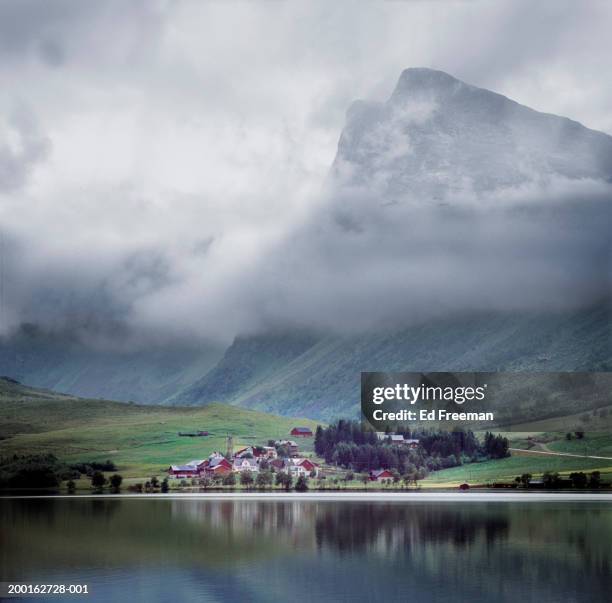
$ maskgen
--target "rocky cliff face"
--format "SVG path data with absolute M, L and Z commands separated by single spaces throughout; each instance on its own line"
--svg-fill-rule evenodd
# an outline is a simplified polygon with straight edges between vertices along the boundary
M 535 111 L 494 92 L 466 84 L 443 72 L 429 69 L 411 68 L 403 72 L 391 97 L 384 103 L 355 102 L 349 110 L 333 168 L 334 175 L 341 186 L 364 187 L 388 201 L 443 199 L 453 193 L 485 194 L 500 189 L 519 187 L 527 183 L 547 184 L 552 178 L 611 180 L 612 176 L 612 137 L 589 129 L 570 119 Z

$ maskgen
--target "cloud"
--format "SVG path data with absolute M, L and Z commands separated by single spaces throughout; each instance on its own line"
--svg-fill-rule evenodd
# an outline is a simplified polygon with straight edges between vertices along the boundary
M 0 139 L 0 192 L 11 192 L 21 188 L 25 184 L 30 173 L 35 166 L 46 159 L 51 149 L 51 144 L 47 136 L 42 132 L 34 114 L 23 103 L 13 107 L 4 124 L 0 123 L 0 131 L 2 135 Z
M 223 339 L 280 324 L 349 330 L 431 310 L 448 311 L 447 304 L 457 308 L 519 308 L 564 296 L 572 286 L 591 288 L 603 261 L 600 244 L 607 213 L 593 182 L 576 194 L 588 196 L 592 211 L 551 210 L 550 194 L 535 190 L 516 191 L 499 200 L 500 209 L 479 218 L 457 198 L 458 212 L 440 208 L 411 214 L 395 199 L 375 199 L 368 188 L 331 195 L 325 186 L 347 110 L 354 99 L 385 100 L 404 67 L 422 65 L 436 67 L 540 109 L 569 116 L 612 133 L 610 72 L 604 62 L 612 47 L 606 28 L 612 9 L 604 3 L 546 2 L 311 2 L 302 4 L 270 2 L 39 2 L 27 0 L 0 4 L 0 226 L 5 240 L 3 333 L 28 320 L 56 329 L 77 325 L 83 334 L 113 332 L 119 324 L 139 342 L 150 336 Z M 392 127 L 373 142 L 381 174 L 410 148 Z M 529 210 L 517 211 L 535 198 L 544 219 L 557 222 L 557 233 L 532 226 Z M 521 289 L 499 281 L 500 262 L 506 262 Z M 570 252 L 594 263 L 584 275 Z M 557 199 L 569 183 L 550 183 Z M 412 118 L 426 119 L 428 106 Z M 537 282 L 550 282 L 547 293 Z

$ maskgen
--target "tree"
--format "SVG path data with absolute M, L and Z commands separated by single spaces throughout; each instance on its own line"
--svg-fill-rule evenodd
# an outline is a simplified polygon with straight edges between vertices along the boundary
M 345 475 L 345 481 L 349 482 L 353 480 L 354 478 L 354 474 L 352 471 L 348 471 Z
M 521 475 L 520 479 L 520 483 L 526 488 L 528 487 L 532 478 L 532 474 L 528 473 L 525 473 Z
M 253 484 L 254 480 L 252 475 L 250 471 L 244 471 L 240 473 L 240 484 L 247 487 L 248 488 Z
M 276 479 L 275 481 L 276 485 L 284 487 L 286 491 L 290 491 L 293 481 L 291 475 L 286 472 L 282 471 L 276 474 Z
M 277 448 L 277 452 L 279 457 L 282 458 L 289 458 L 290 456 L 290 452 L 289 448 L 285 443 Z
M 572 472 L 569 477 L 572 483 L 573 487 L 578 488 L 585 488 L 587 484 L 587 475 L 583 472 Z
M 224 476 L 223 481 L 223 485 L 232 487 L 236 485 L 236 479 L 234 473 L 231 473 L 231 472 Z
M 593 471 L 590 475 L 590 477 L 589 486 L 594 489 L 597 489 L 601 487 L 601 475 L 600 471 Z
M 210 477 L 205 475 L 199 481 L 199 486 L 203 488 L 203 489 L 207 489 L 213 485 L 213 481 Z
M 543 483 L 545 488 L 559 488 L 561 484 L 561 480 L 558 472 L 553 473 L 549 472 L 545 472 L 543 475 Z
M 297 479 L 295 486 L 295 490 L 299 492 L 303 492 L 307 491 L 309 487 L 308 484 L 308 479 L 304 475 L 300 475 Z
M 169 482 L 167 477 L 163 479 L 161 483 L 161 492 L 164 493 L 168 493 L 169 491 Z
M 364 472 L 361 476 L 361 480 L 364 485 L 364 486 L 368 487 L 367 486 L 370 481 L 370 479 L 369 474 L 365 473 Z
M 72 479 L 67 482 L 67 490 L 69 494 L 74 494 L 76 489 L 76 485 L 74 481 Z
M 585 434 L 586 433 L 582 430 L 576 430 L 575 433 L 576 438 L 579 439 L 583 439 Z
M 508 450 L 509 444 L 508 439 L 500 435 L 496 436 L 493 433 L 487 432 L 485 436 L 484 444 L 485 452 L 490 458 L 503 458 L 508 456 Z
M 568 441 L 572 440 L 572 435 L 569 431 L 567 434 L 566 432 L 566 440 L 568 440 Z
M 152 476 L 150 482 L 151 488 L 155 489 L 159 487 L 159 480 L 156 476 Z
M 325 452 L 325 441 L 323 428 L 318 424 L 315 432 L 314 447 L 315 453 L 320 456 L 324 456 Z
M 95 490 L 101 491 L 107 481 L 104 475 L 101 471 L 95 471 L 92 475 L 91 480 L 91 484 L 92 488 L 97 489 Z
M 110 484 L 111 490 L 115 493 L 119 493 L 123 479 L 123 477 L 119 474 L 113 474 L 110 478 Z
M 258 488 L 266 488 L 272 485 L 272 474 L 268 471 L 260 471 L 256 479 L 256 484 Z

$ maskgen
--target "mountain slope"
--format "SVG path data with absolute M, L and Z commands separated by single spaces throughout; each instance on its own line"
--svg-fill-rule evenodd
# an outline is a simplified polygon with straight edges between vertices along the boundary
M 27 325 L 10 338 L 0 338 L 0 374 L 4 374 L 36 387 L 48 388 L 83 397 L 102 398 L 124 401 L 136 401 L 142 403 L 159 403 L 202 376 L 222 357 L 223 349 L 212 345 L 160 346 L 132 351 L 100 350 L 84 345 L 67 333 L 48 333 L 31 325 Z
M 287 353 L 284 364 L 277 364 L 275 370 L 250 374 L 248 380 L 239 380 L 243 360 L 255 346 L 260 350 L 272 348 L 277 358 L 281 355 L 277 347 L 284 345 L 295 350 L 295 344 L 288 335 L 282 341 L 261 336 L 258 341 L 238 339 L 227 351 L 222 362 L 194 387 L 185 389 L 178 399 L 184 404 L 202 404 L 218 401 L 289 415 L 297 414 L 329 420 L 336 417 L 359 415 L 360 371 L 474 371 L 513 371 L 612 370 L 611 305 L 603 303 L 586 310 L 569 313 L 496 314 L 476 314 L 431 322 L 393 332 L 347 337 L 332 336 L 321 338 L 293 359 Z M 224 382 L 220 375 L 233 376 L 231 392 L 219 385 Z

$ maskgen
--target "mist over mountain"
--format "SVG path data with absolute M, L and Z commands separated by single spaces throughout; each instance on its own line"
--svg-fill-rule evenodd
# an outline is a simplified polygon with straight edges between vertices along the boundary
M 330 418 L 356 409 L 360 370 L 609 370 L 612 366 L 610 322 L 612 193 L 612 137 L 562 117 L 540 113 L 493 92 L 468 85 L 443 72 L 426 69 L 406 69 L 386 103 L 357 102 L 351 105 L 326 186 L 296 223 L 268 237 L 210 235 L 191 224 L 198 238 L 171 236 L 168 244 L 108 253 L 102 248 L 81 277 L 79 254 L 51 265 L 24 260 L 29 250 L 16 239 L 10 253 L 9 315 L 37 324 L 45 343 L 18 330 L 0 343 L 0 372 L 15 376 L 17 357 L 20 377 L 31 384 L 83 395 L 179 404 L 234 403 L 282 413 Z M 72 332 L 77 343 L 66 344 L 58 334 Z M 234 341 L 225 351 L 210 341 Z M 118 324 L 128 343 L 113 335 Z M 241 252 L 234 258 L 228 251 L 234 246 Z
M 479 197 L 506 189 L 519 189 L 527 184 L 550 185 L 557 179 L 610 181 L 612 177 L 612 137 L 585 127 L 567 118 L 535 111 L 494 92 L 467 84 L 441 71 L 422 68 L 409 68 L 402 73 L 394 91 L 385 103 L 357 101 L 350 107 L 333 168 L 334 175 L 343 186 L 362 187 L 383 197 L 387 203 L 410 199 L 423 202 L 442 199 L 450 195 L 466 193 Z

